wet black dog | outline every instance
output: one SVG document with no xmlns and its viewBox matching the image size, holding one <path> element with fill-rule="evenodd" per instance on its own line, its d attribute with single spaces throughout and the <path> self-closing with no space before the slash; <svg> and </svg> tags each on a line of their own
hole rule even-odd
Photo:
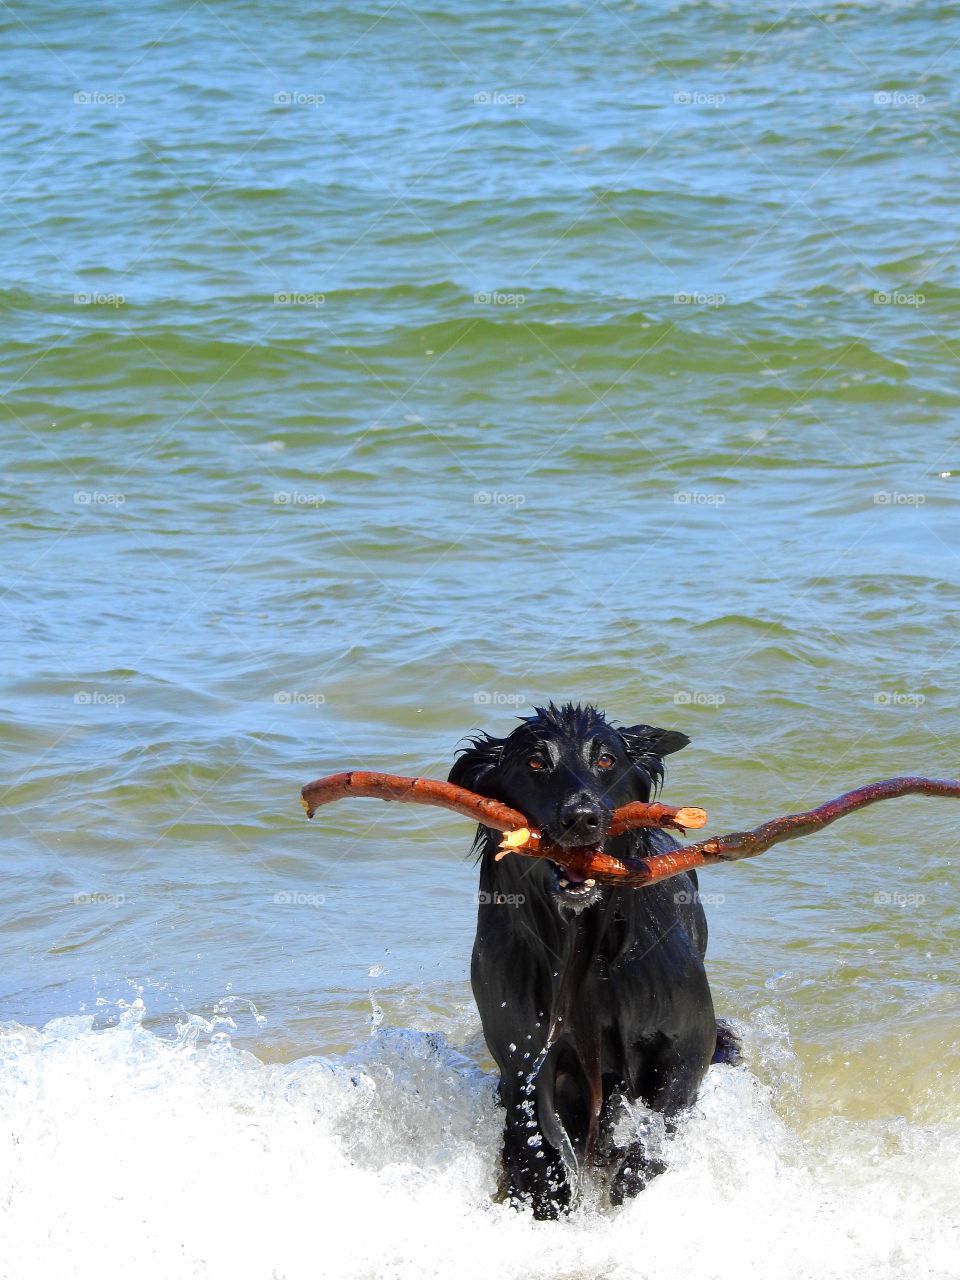
<svg viewBox="0 0 960 1280">
<path fill-rule="evenodd" d="M 606 1169 L 613 1203 L 638 1192 L 664 1166 L 639 1140 L 618 1146 L 613 1134 L 622 1100 L 640 1100 L 670 1120 L 693 1102 L 710 1062 L 735 1058 L 735 1039 L 716 1019 L 703 961 L 708 931 L 693 872 L 641 889 L 619 889 L 579 880 L 547 860 L 513 856 L 494 861 L 500 834 L 482 826 L 478 833 L 481 862 L 478 926 L 472 961 L 472 982 L 488 1047 L 500 1070 L 500 1099 L 506 1110 L 501 1193 L 516 1203 L 531 1203 L 536 1217 L 553 1218 L 572 1205 L 587 1167 Z M 675 847 L 676 841 L 660 831 L 638 830 L 607 840 L 610 813 L 623 803 L 649 799 L 664 775 L 663 758 L 688 744 L 686 735 L 645 725 L 617 729 L 595 708 L 551 705 L 525 720 L 505 739 L 480 736 L 456 759 L 449 781 L 511 805 L 560 846 L 601 846 L 616 856 L 641 856 Z"/>
</svg>

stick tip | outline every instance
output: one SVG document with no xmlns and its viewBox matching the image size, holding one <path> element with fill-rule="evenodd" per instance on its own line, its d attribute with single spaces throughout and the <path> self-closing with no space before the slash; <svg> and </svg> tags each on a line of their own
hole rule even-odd
<svg viewBox="0 0 960 1280">
<path fill-rule="evenodd" d="M 675 820 L 679 825 L 689 829 L 698 829 L 703 827 L 707 824 L 708 816 L 704 809 L 697 807 L 682 807 L 677 812 Z"/>
<path fill-rule="evenodd" d="M 301 791 L 300 799 L 300 803 L 308 819 L 312 819 L 315 811 L 313 807 L 307 799 L 305 795 Z"/>
<path fill-rule="evenodd" d="M 529 843 L 531 835 L 530 829 L 526 827 L 521 827 L 504 833 L 501 840 L 499 848 L 506 853 L 524 846 Z"/>
</svg>

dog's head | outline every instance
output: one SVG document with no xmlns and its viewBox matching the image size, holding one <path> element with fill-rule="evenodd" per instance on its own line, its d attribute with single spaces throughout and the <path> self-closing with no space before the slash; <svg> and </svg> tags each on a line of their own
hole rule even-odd
<svg viewBox="0 0 960 1280">
<path fill-rule="evenodd" d="M 684 734 L 643 724 L 618 729 L 593 707 L 551 705 L 526 718 L 504 739 L 481 734 L 460 754 L 449 775 L 450 781 L 518 808 L 548 840 L 562 847 L 604 846 L 613 809 L 635 800 L 649 800 L 664 776 L 663 758 L 690 742 Z M 552 888 L 560 905 L 581 909 L 600 899 L 600 889 L 590 881 L 578 880 L 553 863 Z"/>
</svg>

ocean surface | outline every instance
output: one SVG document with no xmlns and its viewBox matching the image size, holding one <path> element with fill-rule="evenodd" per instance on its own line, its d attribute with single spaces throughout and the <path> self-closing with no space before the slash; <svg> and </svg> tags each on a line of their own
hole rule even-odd
<svg viewBox="0 0 960 1280">
<path fill-rule="evenodd" d="M 960 300 L 960 5 L 916 2 L 438 3 L 11 3 L 0 5 L 0 198 L 5 256 L 0 291 L 2 689 L 0 693 L 0 1276 L 16 1277 L 400 1278 L 922 1280 L 960 1276 L 959 805 L 935 799 L 893 801 L 756 860 L 704 874 L 715 1003 L 744 1036 L 745 1066 L 714 1068 L 658 1182 L 619 1211 L 590 1200 L 567 1222 L 543 1225 L 494 1202 L 500 1115 L 467 975 L 476 909 L 470 823 L 435 811 L 354 801 L 303 819 L 298 788 L 321 773 L 357 766 L 442 777 L 468 731 L 503 732 L 544 699 L 594 701 L 623 724 L 645 721 L 686 731 L 693 745 L 670 761 L 664 799 L 705 805 L 719 834 L 895 774 L 959 775 Z"/>
</svg>

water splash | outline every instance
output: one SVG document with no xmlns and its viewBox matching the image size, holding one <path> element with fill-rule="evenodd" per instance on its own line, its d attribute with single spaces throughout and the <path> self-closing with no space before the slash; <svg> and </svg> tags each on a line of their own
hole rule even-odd
<svg viewBox="0 0 960 1280">
<path fill-rule="evenodd" d="M 61 1018 L 39 1030 L 6 1024 L 0 1038 L 0 1170 L 0 1220 L 5 1264 L 19 1279 L 96 1273 L 101 1275 L 244 1277 L 503 1277 L 507 1280 L 599 1275 L 624 1280 L 655 1275 L 663 1280 L 717 1275 L 719 1265 L 784 1280 L 841 1276 L 888 1280 L 953 1274 L 957 1237 L 955 1194 L 960 1128 L 954 1119 L 924 1129 L 897 1122 L 831 1122 L 801 1137 L 777 1112 L 777 1082 L 765 1086 L 747 1069 L 716 1068 L 708 1077 L 699 1103 L 668 1147 L 668 1171 L 622 1210 L 603 1210 L 587 1190 L 581 1208 L 564 1223 L 541 1223 L 494 1200 L 502 1116 L 495 1099 L 495 1079 L 437 1034 L 381 1029 L 344 1059 L 310 1058 L 275 1067 L 231 1046 L 217 1020 L 187 1020 L 170 1040 L 148 1031 L 136 1000 L 113 1027 L 95 1031 L 91 1017 Z M 622 1122 L 656 1142 L 656 1119 L 637 1107 Z"/>
</svg>

